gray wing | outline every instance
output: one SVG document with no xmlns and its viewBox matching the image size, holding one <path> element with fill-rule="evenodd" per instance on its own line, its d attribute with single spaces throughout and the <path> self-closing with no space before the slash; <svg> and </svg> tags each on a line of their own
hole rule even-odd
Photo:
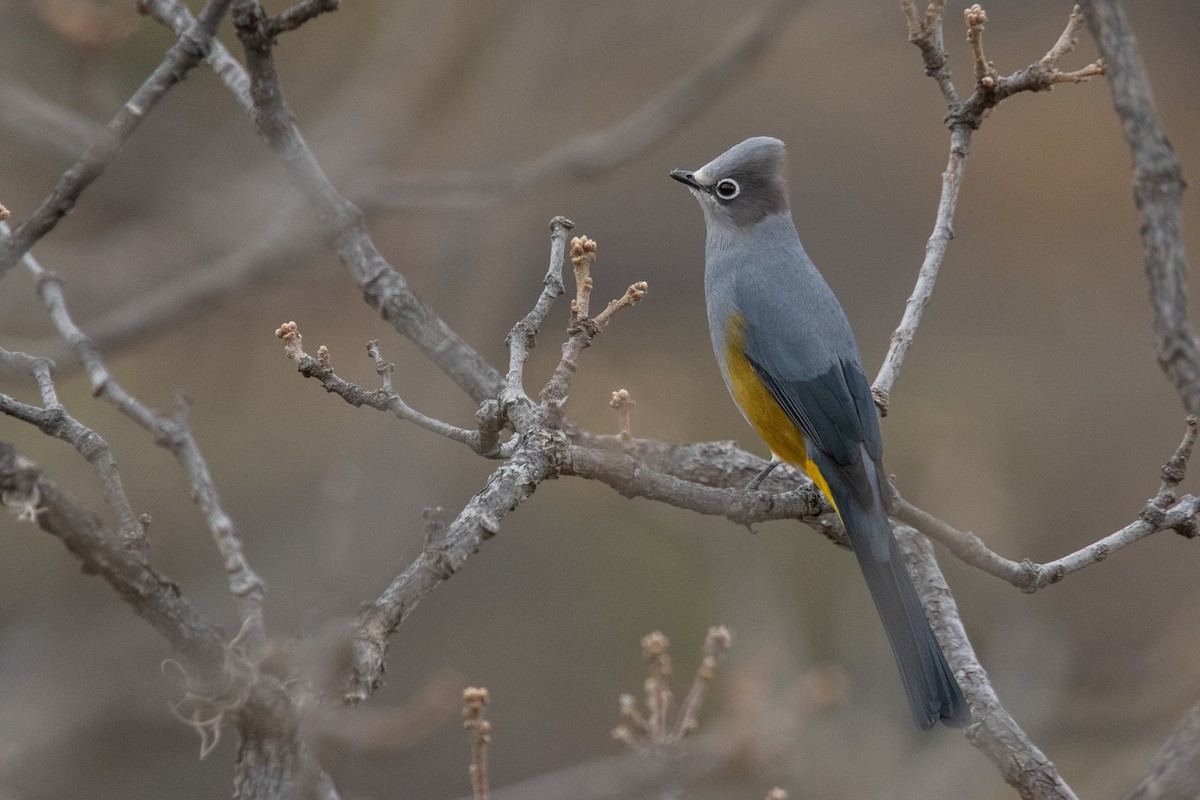
<svg viewBox="0 0 1200 800">
<path fill-rule="evenodd" d="M 808 440 L 838 472 L 843 481 L 864 503 L 869 504 L 873 490 L 864 473 L 866 469 L 877 469 L 882 460 L 882 442 L 877 413 L 867 380 L 853 353 L 830 363 L 824 371 L 818 372 L 799 355 L 785 347 L 778 341 L 769 341 L 751 325 L 746 326 L 743 343 L 744 353 L 755 372 L 792 422 L 802 430 Z M 868 466 L 861 463 L 864 450 L 874 463 Z"/>
</svg>

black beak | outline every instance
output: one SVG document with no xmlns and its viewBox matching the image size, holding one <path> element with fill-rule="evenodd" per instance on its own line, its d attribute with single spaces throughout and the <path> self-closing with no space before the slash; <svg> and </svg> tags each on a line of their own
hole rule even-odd
<svg viewBox="0 0 1200 800">
<path fill-rule="evenodd" d="M 690 188 L 703 191 L 703 187 L 695 180 L 693 171 L 677 169 L 669 173 L 670 177 L 686 185 Z"/>
</svg>

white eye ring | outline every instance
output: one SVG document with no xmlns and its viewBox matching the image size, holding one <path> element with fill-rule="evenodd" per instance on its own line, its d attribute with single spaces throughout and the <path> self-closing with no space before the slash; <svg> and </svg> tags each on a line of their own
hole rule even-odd
<svg viewBox="0 0 1200 800">
<path fill-rule="evenodd" d="M 740 193 L 740 187 L 736 181 L 730 178 L 724 178 L 717 182 L 715 186 L 715 193 L 720 199 L 728 201 L 737 197 Z"/>
</svg>

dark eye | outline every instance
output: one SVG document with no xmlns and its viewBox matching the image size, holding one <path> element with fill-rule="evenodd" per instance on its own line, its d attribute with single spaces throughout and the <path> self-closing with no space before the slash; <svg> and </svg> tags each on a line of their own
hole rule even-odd
<svg viewBox="0 0 1200 800">
<path fill-rule="evenodd" d="M 738 196 L 740 192 L 740 188 L 738 184 L 735 180 L 728 178 L 719 180 L 715 187 L 715 191 L 718 197 L 726 201 L 731 200 Z"/>
</svg>

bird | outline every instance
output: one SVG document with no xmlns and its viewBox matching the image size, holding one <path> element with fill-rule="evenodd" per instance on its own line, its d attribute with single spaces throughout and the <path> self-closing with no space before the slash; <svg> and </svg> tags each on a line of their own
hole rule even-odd
<svg viewBox="0 0 1200 800">
<path fill-rule="evenodd" d="M 915 724 L 926 731 L 939 721 L 954 728 L 970 723 L 970 709 L 928 621 L 889 522 L 885 502 L 886 480 L 879 417 L 851 327 L 837 298 L 803 248 L 790 211 L 786 146 L 777 138 L 761 136 L 744 140 L 697 170 L 673 169 L 669 176 L 684 184 L 701 204 L 706 225 L 704 286 L 712 346 L 727 388 L 746 420 L 769 446 L 775 459 L 794 465 L 810 478 L 841 520 L 880 617 L 896 661 Z"/>
</svg>

